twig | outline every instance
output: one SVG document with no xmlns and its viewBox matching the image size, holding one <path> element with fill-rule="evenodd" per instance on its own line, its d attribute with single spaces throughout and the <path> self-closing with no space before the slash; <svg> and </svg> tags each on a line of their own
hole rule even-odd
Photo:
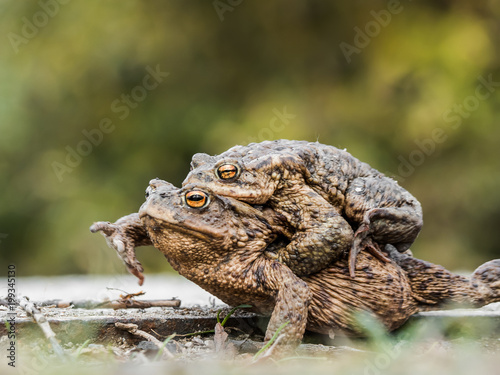
<svg viewBox="0 0 500 375">
<path fill-rule="evenodd" d="M 138 329 L 137 324 L 116 322 L 115 326 L 120 329 L 125 330 L 132 334 L 143 338 L 153 343 L 157 346 L 159 350 L 163 350 L 165 343 L 163 343 L 152 335 L 144 331 Z M 168 350 L 162 352 L 170 358 L 174 358 L 173 354 Z M 169 336 L 168 340 L 170 341 L 171 337 Z"/>
<path fill-rule="evenodd" d="M 66 361 L 66 357 L 63 350 L 57 341 L 55 333 L 52 330 L 45 316 L 37 309 L 33 303 L 29 301 L 27 297 L 21 297 L 19 300 L 19 305 L 28 315 L 32 317 L 42 330 L 45 336 L 49 341 L 54 351 L 59 357 L 61 360 Z"/>
<path fill-rule="evenodd" d="M 163 307 L 178 307 L 181 305 L 181 301 L 177 299 L 165 300 L 138 300 L 127 298 L 123 298 L 118 300 L 99 302 L 88 300 L 67 301 L 63 300 L 50 300 L 37 302 L 37 306 L 53 306 L 57 308 L 67 308 L 72 306 L 76 308 L 90 309 L 107 308 L 117 309 L 136 308 Z"/>
<path fill-rule="evenodd" d="M 120 329 L 125 330 L 134 335 L 139 336 L 147 340 L 152 342 L 159 347 L 161 347 L 162 343 L 161 341 L 160 341 L 150 334 L 144 331 L 138 329 L 138 328 L 137 324 L 116 322 L 115 326 Z"/>
<path fill-rule="evenodd" d="M 223 310 L 218 310 L 216 315 L 217 323 L 220 323 L 223 328 L 227 322 L 237 309 L 244 308 L 250 308 L 253 306 L 251 305 L 243 304 L 235 307 L 231 309 L 227 315 L 225 317 L 221 323 L 220 318 L 220 314 Z M 181 335 L 177 335 L 179 336 L 186 337 L 199 335 L 216 333 L 214 329 L 210 330 L 204 331 L 199 331 Z M 229 330 L 232 327 L 228 327 Z"/>
<path fill-rule="evenodd" d="M 177 299 L 167 300 L 144 300 L 122 299 L 118 300 L 106 302 L 100 305 L 101 308 L 105 307 L 106 308 L 120 309 L 129 308 L 138 308 L 161 307 L 180 307 L 181 301 Z"/>
</svg>

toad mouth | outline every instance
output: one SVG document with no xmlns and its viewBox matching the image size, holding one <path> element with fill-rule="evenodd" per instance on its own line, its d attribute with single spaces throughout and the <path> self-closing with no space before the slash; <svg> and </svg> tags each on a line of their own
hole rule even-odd
<svg viewBox="0 0 500 375">
<path fill-rule="evenodd" d="M 153 231 L 163 230 L 164 229 L 179 233 L 183 233 L 189 235 L 195 236 L 203 240 L 207 240 L 217 238 L 223 238 L 224 234 L 219 231 L 206 229 L 201 225 L 191 226 L 193 227 L 187 226 L 183 223 L 175 223 L 168 221 L 163 218 L 159 218 L 152 215 L 146 212 L 142 212 L 139 218 L 153 221 L 154 223 L 149 224 Z"/>
</svg>

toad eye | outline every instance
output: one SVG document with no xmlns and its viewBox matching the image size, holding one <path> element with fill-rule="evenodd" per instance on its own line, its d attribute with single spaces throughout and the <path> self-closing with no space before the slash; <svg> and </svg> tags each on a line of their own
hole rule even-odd
<svg viewBox="0 0 500 375">
<path fill-rule="evenodd" d="M 152 186 L 148 186 L 145 192 L 145 198 L 147 199 L 151 194 L 151 193 L 155 192 L 156 189 L 153 187 Z"/>
<path fill-rule="evenodd" d="M 205 193 L 201 191 L 194 190 L 194 191 L 187 192 L 185 195 L 185 200 L 188 206 L 194 208 L 201 208 L 207 205 L 209 200 L 208 195 Z"/>
<path fill-rule="evenodd" d="M 217 174 L 220 179 L 224 180 L 228 180 L 232 179 L 236 177 L 238 173 L 238 167 L 232 164 L 224 164 L 217 168 Z"/>
</svg>

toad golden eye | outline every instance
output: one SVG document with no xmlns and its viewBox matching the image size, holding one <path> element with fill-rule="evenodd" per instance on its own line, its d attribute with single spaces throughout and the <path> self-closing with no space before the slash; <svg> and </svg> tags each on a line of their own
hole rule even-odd
<svg viewBox="0 0 500 375">
<path fill-rule="evenodd" d="M 226 180 L 231 179 L 236 177 L 238 172 L 238 168 L 234 165 L 230 164 L 222 164 L 217 170 L 217 174 L 220 179 Z"/>
<path fill-rule="evenodd" d="M 187 193 L 186 192 L 185 198 L 186 202 L 189 207 L 196 208 L 201 208 L 205 206 L 208 202 L 208 195 L 205 193 L 201 191 L 191 191 Z"/>
</svg>

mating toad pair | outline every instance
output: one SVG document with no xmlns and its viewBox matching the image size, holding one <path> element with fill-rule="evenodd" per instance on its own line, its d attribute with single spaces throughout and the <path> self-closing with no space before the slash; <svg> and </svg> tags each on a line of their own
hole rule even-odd
<svg viewBox="0 0 500 375">
<path fill-rule="evenodd" d="M 454 275 L 443 268 L 411 257 L 402 253 L 407 250 L 422 228 L 421 205 L 394 181 L 343 151 L 322 144 L 282 140 L 234 147 L 220 155 L 212 157 L 205 154 L 196 154 L 193 158 L 191 171 L 180 189 L 162 180 L 152 179 L 146 193 L 146 201 L 137 213 L 126 216 L 114 223 L 98 222 L 91 227 L 92 232 L 102 231 L 110 247 L 115 249 L 133 274 L 143 281 L 142 268 L 135 256 L 135 246 L 152 245 L 159 249 L 178 272 L 231 305 L 250 304 L 256 312 L 272 316 L 265 335 L 268 341 L 282 324 L 288 322 L 283 329 L 284 342 L 297 343 L 306 329 L 325 333 L 333 330 L 356 331 L 352 313 L 357 310 L 367 311 L 379 319 L 389 329 L 397 328 L 412 314 L 418 311 L 437 308 L 448 302 L 454 302 L 482 305 L 500 299 L 500 260 L 491 261 L 478 268 L 470 278 Z"/>
<path fill-rule="evenodd" d="M 407 251 L 422 228 L 422 212 L 420 203 L 395 181 L 353 157 L 346 151 L 322 144 L 297 141 L 280 140 L 234 147 L 216 157 L 200 153 L 193 156 L 192 169 L 182 186 L 191 184 L 205 188 L 216 194 L 234 198 L 253 205 L 266 205 L 284 218 L 293 233 L 289 244 L 276 254 L 277 260 L 285 264 L 298 276 L 315 273 L 349 252 L 350 275 L 354 277 L 356 254 L 365 249 L 383 261 L 388 261 L 381 251 L 386 244 L 391 244 L 401 252 Z"/>
</svg>

